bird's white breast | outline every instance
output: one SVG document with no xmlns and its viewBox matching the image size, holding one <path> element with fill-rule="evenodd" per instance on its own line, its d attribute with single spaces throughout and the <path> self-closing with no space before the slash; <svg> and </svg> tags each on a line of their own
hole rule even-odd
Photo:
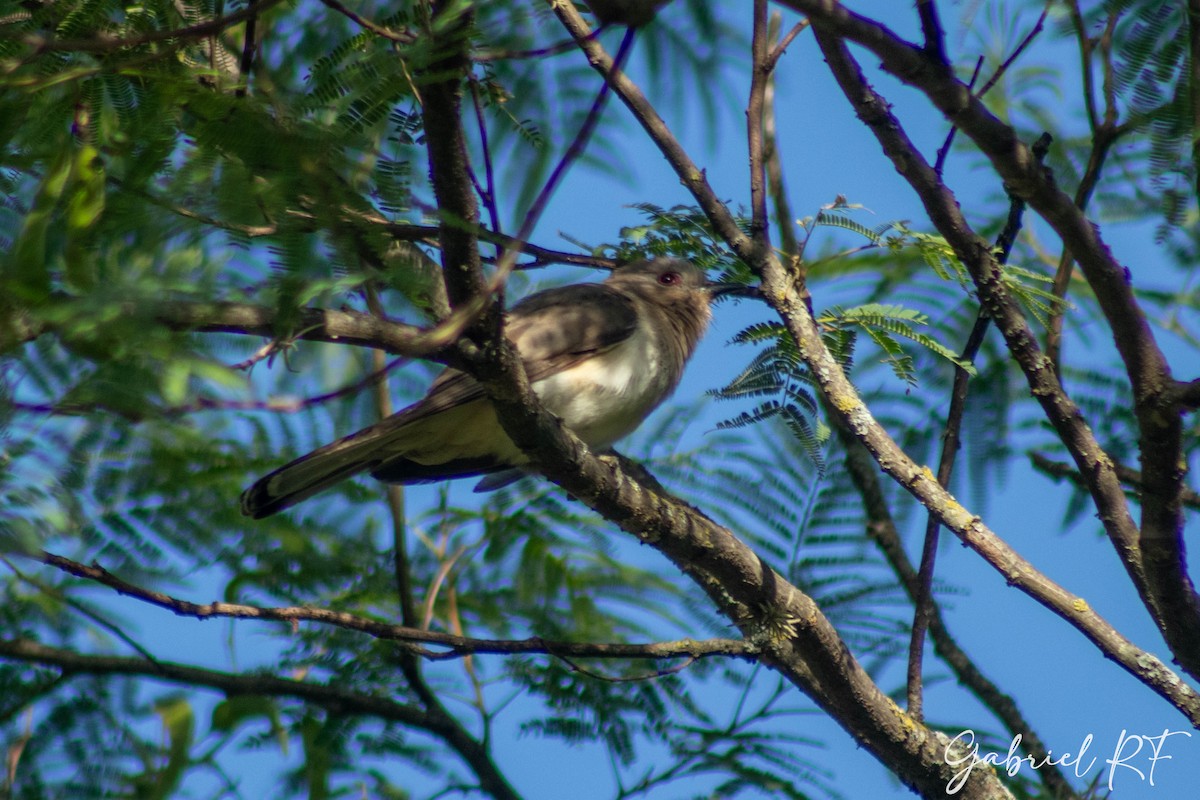
<svg viewBox="0 0 1200 800">
<path fill-rule="evenodd" d="M 673 390 L 672 370 L 663 367 L 661 351 L 656 341 L 639 325 L 632 336 L 606 351 L 583 360 L 580 364 L 534 383 L 533 388 L 547 409 L 560 418 L 592 448 L 606 448 L 636 429 L 646 415 Z"/>
</svg>

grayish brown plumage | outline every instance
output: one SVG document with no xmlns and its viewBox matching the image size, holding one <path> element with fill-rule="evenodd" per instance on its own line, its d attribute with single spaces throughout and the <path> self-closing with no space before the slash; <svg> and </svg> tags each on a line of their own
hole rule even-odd
<svg viewBox="0 0 1200 800">
<path fill-rule="evenodd" d="M 633 431 L 674 390 L 711 317 L 710 302 L 719 294 L 753 291 L 737 285 L 709 283 L 700 269 L 681 259 L 661 258 L 618 267 L 603 283 L 576 284 L 537 293 L 515 305 L 506 316 L 506 335 L 520 356 L 532 387 L 546 408 L 565 422 L 589 447 L 602 451 Z M 245 514 L 259 519 L 291 506 L 351 476 L 367 471 L 384 482 L 410 484 L 520 469 L 528 461 L 503 430 L 481 386 L 466 373 L 449 368 L 440 374 L 422 400 L 371 426 L 307 454 L 260 479 L 243 494 L 241 506 Z M 493 480 L 490 489 L 507 481 Z"/>
</svg>

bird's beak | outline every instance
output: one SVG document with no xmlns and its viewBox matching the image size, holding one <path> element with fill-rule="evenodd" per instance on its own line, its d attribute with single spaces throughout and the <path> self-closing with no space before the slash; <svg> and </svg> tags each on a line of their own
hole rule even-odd
<svg viewBox="0 0 1200 800">
<path fill-rule="evenodd" d="M 731 296 L 751 298 L 762 298 L 761 290 L 757 287 L 733 283 L 710 283 L 706 287 L 712 299 L 724 296 Z"/>
</svg>

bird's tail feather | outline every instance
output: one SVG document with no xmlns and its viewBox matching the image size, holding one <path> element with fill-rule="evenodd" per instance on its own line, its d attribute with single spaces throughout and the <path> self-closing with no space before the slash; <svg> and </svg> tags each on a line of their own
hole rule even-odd
<svg viewBox="0 0 1200 800">
<path fill-rule="evenodd" d="M 242 513 L 255 519 L 260 519 L 292 506 L 352 476 L 372 469 L 380 463 L 380 451 L 393 437 L 396 428 L 382 429 L 374 426 L 324 446 L 287 464 L 258 480 L 243 493 L 241 499 Z"/>
</svg>

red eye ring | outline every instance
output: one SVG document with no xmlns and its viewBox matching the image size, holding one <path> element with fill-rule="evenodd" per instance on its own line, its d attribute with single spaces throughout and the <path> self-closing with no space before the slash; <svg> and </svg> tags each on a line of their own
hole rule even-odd
<svg viewBox="0 0 1200 800">
<path fill-rule="evenodd" d="M 658 281 L 661 285 L 668 286 L 678 284 L 681 280 L 681 275 L 676 272 L 665 272 L 658 276 Z"/>
</svg>

